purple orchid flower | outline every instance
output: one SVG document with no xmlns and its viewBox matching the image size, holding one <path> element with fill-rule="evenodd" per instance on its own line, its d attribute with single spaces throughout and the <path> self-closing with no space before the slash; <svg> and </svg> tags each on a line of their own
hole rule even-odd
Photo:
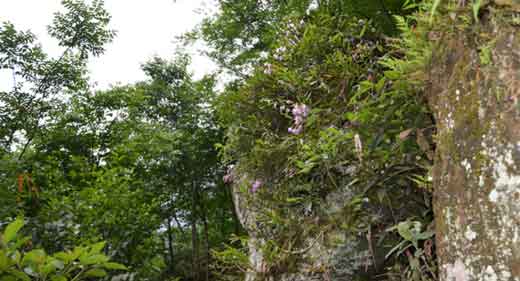
<svg viewBox="0 0 520 281">
<path fill-rule="evenodd" d="M 309 108 L 307 105 L 303 104 L 296 104 L 293 109 L 292 112 L 295 117 L 298 116 L 303 117 L 307 117 L 309 113 Z"/>
<path fill-rule="evenodd" d="M 310 111 L 309 107 L 307 105 L 303 104 L 297 104 L 293 107 L 292 112 L 294 120 L 294 126 L 289 128 L 288 131 L 291 134 L 297 135 L 301 133 L 303 130 L 303 124 Z"/>
<path fill-rule="evenodd" d="M 232 183 L 233 181 L 233 175 L 229 174 L 225 174 L 227 175 L 223 176 L 223 182 L 227 184 Z"/>
<path fill-rule="evenodd" d="M 251 191 L 252 193 L 256 193 L 258 190 L 263 184 L 264 183 L 260 180 L 258 179 L 254 181 L 251 187 Z"/>
<path fill-rule="evenodd" d="M 297 135 L 301 133 L 303 130 L 303 126 L 301 125 L 300 125 L 295 128 L 291 128 L 293 127 L 288 128 L 288 132 L 291 134 Z"/>
<path fill-rule="evenodd" d="M 229 165 L 227 169 L 226 175 L 223 176 L 223 182 L 227 184 L 233 183 L 233 182 L 235 178 L 234 171 L 234 165 Z"/>
</svg>

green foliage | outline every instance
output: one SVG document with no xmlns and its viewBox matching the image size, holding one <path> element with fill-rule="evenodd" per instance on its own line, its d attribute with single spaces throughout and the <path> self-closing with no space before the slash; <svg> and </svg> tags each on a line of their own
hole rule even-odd
<svg viewBox="0 0 520 281">
<path fill-rule="evenodd" d="M 397 231 L 402 240 L 399 244 L 398 244 L 387 253 L 385 258 L 391 256 L 400 257 L 404 252 L 409 264 L 405 269 L 397 273 L 407 280 L 415 280 L 420 281 L 433 280 L 437 280 L 437 268 L 433 246 L 433 238 L 434 232 L 431 230 L 423 230 L 422 222 L 416 221 L 404 221 L 393 227 L 386 230 L 389 231 Z"/>
<path fill-rule="evenodd" d="M 432 232 L 423 226 L 431 224 L 431 170 L 435 125 L 423 94 L 428 66 L 443 32 L 467 27 L 480 14 L 481 3 L 475 0 L 471 10 L 458 10 L 453 1 L 381 0 L 353 1 L 284 1 L 220 0 L 218 13 L 208 18 L 186 39 L 202 38 L 212 48 L 208 54 L 236 78 L 218 96 L 215 92 L 216 76 L 209 76 L 195 82 L 188 71 L 189 57 L 179 53 L 174 61 L 154 58 L 142 66 L 148 80 L 91 94 L 85 78 L 87 57 L 100 55 L 116 33 L 107 28 L 110 17 L 100 1 L 64 0 L 65 12 L 57 14 L 49 31 L 66 50 L 58 60 L 47 57 L 31 33 L 18 31 L 9 22 L 0 27 L 0 68 L 12 70 L 18 83 L 10 92 L 0 92 L 0 221 L 8 221 L 19 213 L 25 214 L 33 245 L 55 255 L 36 250 L 17 234 L 23 224 L 20 219 L 7 227 L 2 237 L 0 268 L 7 268 L 0 280 L 50 279 L 56 281 L 111 277 L 107 271 L 126 269 L 118 263 L 129 265 L 132 279 L 146 280 L 203 280 L 203 275 L 221 280 L 239 280 L 250 269 L 246 236 L 230 236 L 243 234 L 233 209 L 231 191 L 221 181 L 225 169 L 258 215 L 252 231 L 265 239 L 261 249 L 265 262 L 265 273 L 275 276 L 298 271 L 298 264 L 304 261 L 309 237 L 321 238 L 334 231 L 368 242 L 374 264 L 368 271 L 392 280 L 436 280 L 436 267 Z M 326 209 L 331 197 L 341 193 L 348 194 L 337 213 Z M 491 41 L 479 48 L 482 66 L 489 62 Z M 436 26 L 447 11 L 457 13 L 450 23 Z"/>
<path fill-rule="evenodd" d="M 278 0 L 267 3 L 254 0 L 220 0 L 218 3 L 220 9 L 216 15 L 205 19 L 200 30 L 200 36 L 215 49 L 208 54 L 223 66 L 238 74 L 246 71 L 249 66 L 261 56 L 262 52 L 269 50 L 274 42 L 279 25 L 284 16 L 291 14 L 304 14 L 311 0 L 297 1 L 282 1 Z"/>
<path fill-rule="evenodd" d="M 422 77 L 415 78 L 412 70 L 427 65 L 432 45 L 415 39 L 416 34 L 410 25 L 414 18 L 394 17 L 403 40 L 388 39 L 377 27 L 378 23 L 349 16 L 330 0 L 309 14 L 287 16 L 282 23 L 277 37 L 261 64 L 257 65 L 248 78 L 230 85 L 218 99 L 219 116 L 223 126 L 227 127 L 226 143 L 221 150 L 225 161 L 236 164 L 233 170 L 236 175 L 247 175 L 251 180 L 236 182 L 246 194 L 250 192 L 253 179 L 261 179 L 264 184 L 255 194 L 243 195 L 250 198 L 249 205 L 260 212 L 256 232 L 262 237 L 268 237 L 262 250 L 266 264 L 266 270 L 272 274 L 291 272 L 302 258 L 289 249 L 302 248 L 302 237 L 318 236 L 318 229 L 340 228 L 354 235 L 368 230 L 371 225 L 391 225 L 385 215 L 394 220 L 403 220 L 431 209 L 427 175 L 432 159 L 433 120 L 422 94 Z M 319 207 L 327 204 L 327 195 L 346 190 L 354 194 L 344 205 L 342 216 L 331 215 Z M 395 247 L 395 237 L 381 231 L 370 234 L 381 242 L 378 250 L 388 251 Z M 402 15 L 413 9 L 424 11 L 428 7 L 407 0 Z M 293 110 L 302 104 L 311 110 L 299 122 Z M 322 223 L 314 228 L 309 221 L 316 216 Z M 394 259 L 395 265 L 407 265 L 407 260 Z M 298 122 L 303 124 L 301 129 L 295 133 L 293 127 Z M 406 49 L 407 61 L 402 60 L 402 54 Z M 397 216 L 393 210 L 400 210 Z"/>
<path fill-rule="evenodd" d="M 434 22 L 433 21 L 435 15 L 440 7 L 441 3 L 452 6 L 456 5 L 459 6 L 456 8 L 463 8 L 466 3 L 465 1 L 451 1 L 433 0 L 432 3 L 430 10 L 429 9 L 430 15 L 430 24 Z M 471 9 L 473 16 L 474 21 L 477 23 L 479 22 L 479 13 L 484 3 L 480 0 L 472 0 L 471 3 Z M 430 1 L 426 1 L 427 3 Z M 485 3 L 487 3 L 486 0 Z"/>
<path fill-rule="evenodd" d="M 86 65 L 89 54 L 96 56 L 103 53 L 105 44 L 111 41 L 114 34 L 108 27 L 109 16 L 104 9 L 102 1 L 95 1 L 89 5 L 77 0 L 62 1 L 66 9 L 66 13 L 57 13 L 52 24 L 49 28 L 49 33 L 57 39 L 60 45 L 66 48 L 58 59 L 51 58 L 44 52 L 32 33 L 17 31 L 11 23 L 4 23 L 0 28 L 0 69 L 11 70 L 15 84 L 12 90 L 7 92 L 0 92 L 0 147 L 1 154 L 11 152 L 12 147 L 22 147 L 18 153 L 18 159 L 22 160 L 33 140 L 44 133 L 41 120 L 45 120 L 51 124 L 66 106 L 64 100 L 72 95 L 84 92 L 88 86 L 86 80 Z"/>
<path fill-rule="evenodd" d="M 86 67 L 88 58 L 104 53 L 104 45 L 113 39 L 116 33 L 108 28 L 110 18 L 101 1 L 64 0 L 64 11 L 56 13 L 49 32 L 63 48 L 63 54 L 56 59 L 47 57 L 31 32 L 17 31 L 12 24 L 6 23 L 0 27 L 0 68 L 12 71 L 17 85 L 10 91 L 0 93 L 0 221 L 7 221 L 21 213 L 27 218 L 26 229 L 34 246 L 49 252 L 63 252 L 79 244 L 89 245 L 97 241 L 107 241 L 106 253 L 116 262 L 129 265 L 131 269 L 126 276 L 138 280 L 163 280 L 181 276 L 191 279 L 196 271 L 208 271 L 212 259 L 208 256 L 212 249 L 220 249 L 221 241 L 226 241 L 231 233 L 240 233 L 240 227 L 233 214 L 230 192 L 221 187 L 222 168 L 218 161 L 215 143 L 222 142 L 222 134 L 211 108 L 214 98 L 215 78 L 210 76 L 195 81 L 187 70 L 190 60 L 188 56 L 180 54 L 172 61 L 155 58 L 142 66 L 149 80 L 94 93 L 88 88 Z M 106 269 L 119 268 L 117 263 L 105 263 L 106 267 L 89 268 L 81 274 L 103 278 Z M 73 261 L 96 264 L 100 255 Z M 197 229 L 190 236 L 189 228 Z"/>
<path fill-rule="evenodd" d="M 228 216 L 230 199 L 223 191 L 211 189 L 211 184 L 220 179 L 216 154 L 213 144 L 219 140 L 219 128 L 213 125 L 211 113 L 201 104 L 211 101 L 213 81 L 210 77 L 199 81 L 191 81 L 186 70 L 188 59 L 182 56 L 174 62 L 156 59 L 143 66 L 152 79 L 137 84 L 116 88 L 90 96 L 83 96 L 72 99 L 68 109 L 54 124 L 49 124 L 47 135 L 34 141 L 36 152 L 31 155 L 33 163 L 33 175 L 46 192 L 42 195 L 48 203 L 38 213 L 38 221 L 54 226 L 41 234 L 40 241 L 47 248 L 59 248 L 78 242 L 106 240 L 112 250 L 111 254 L 116 260 L 132 266 L 135 270 L 136 278 L 150 279 L 159 278 L 168 271 L 173 274 L 183 270 L 182 266 L 177 267 L 172 258 L 183 258 L 183 251 L 190 242 L 189 237 L 180 237 L 187 226 L 177 225 L 178 229 L 163 231 L 167 221 L 170 225 L 173 218 L 189 221 L 192 216 L 197 216 L 197 224 L 202 223 L 203 211 L 199 204 L 223 211 L 206 214 L 207 220 L 222 220 L 221 216 Z M 220 234 L 209 238 L 219 242 L 231 227 L 227 222 L 218 224 L 211 230 Z M 201 199 L 195 203 L 196 213 L 192 214 L 191 201 L 191 189 L 186 188 L 187 183 L 191 185 L 195 181 Z M 174 257 L 165 254 L 170 251 L 163 240 L 170 240 L 169 234 L 179 241 L 167 241 L 180 252 L 173 252 Z M 60 216 L 66 216 L 64 223 L 55 224 Z"/>
<path fill-rule="evenodd" d="M 286 24 L 288 18 L 297 18 L 305 23 L 314 13 L 326 12 L 332 16 L 348 16 L 373 22 L 371 27 L 387 34 L 394 34 L 396 31 L 392 16 L 403 12 L 404 0 L 381 0 L 351 1 L 327 0 L 323 1 L 307 0 L 273 1 L 265 2 L 253 0 L 219 0 L 219 11 L 214 15 L 205 19 L 200 29 L 186 36 L 189 39 L 200 37 L 213 48 L 208 55 L 213 58 L 222 66 L 236 75 L 248 75 L 256 63 L 265 63 L 265 55 L 277 48 L 278 39 L 286 35 L 291 35 L 293 26 Z"/>
<path fill-rule="evenodd" d="M 484 45 L 479 48 L 479 56 L 481 65 L 486 66 L 484 65 L 489 65 L 492 61 L 491 51 L 495 44 L 495 42 L 493 39 L 492 41 Z"/>
<path fill-rule="evenodd" d="M 126 266 L 110 261 L 109 257 L 102 253 L 105 243 L 103 242 L 82 247 L 76 247 L 71 251 L 59 252 L 53 255 L 49 255 L 40 249 L 34 249 L 28 250 L 28 246 L 30 242 L 29 238 L 21 236 L 19 232 L 24 225 L 24 219 L 19 217 L 7 226 L 2 235 L 2 243 L 0 243 L 0 279 L 13 281 L 20 280 L 24 281 L 35 280 L 46 280 L 61 281 L 72 280 L 76 281 L 94 278 L 101 278 L 107 275 L 107 270 L 127 270 Z"/>
<path fill-rule="evenodd" d="M 222 250 L 213 250 L 212 255 L 217 261 L 214 265 L 213 270 L 219 280 L 241 280 L 244 278 L 244 274 L 249 270 L 249 256 L 247 250 L 249 239 L 246 237 L 241 237 L 233 236 L 231 239 L 231 244 L 226 244 Z"/>
<path fill-rule="evenodd" d="M 103 0 L 94 0 L 88 6 L 84 1 L 78 0 L 62 0 L 63 7 L 67 9 L 66 13 L 57 12 L 52 24 L 49 28 L 49 34 L 59 40 L 59 45 L 71 49 L 77 49 L 79 53 L 80 57 L 86 57 L 89 53 L 96 56 L 102 54 L 104 51 L 103 45 L 112 40 L 115 34 L 115 32 L 106 28 L 110 20 L 110 16 L 104 8 Z"/>
<path fill-rule="evenodd" d="M 430 17 L 430 24 L 433 20 L 433 16 L 434 18 L 435 13 L 437 10 L 442 0 L 434 0 L 433 3 L 430 14 L 431 14 Z"/>
<path fill-rule="evenodd" d="M 482 5 L 481 0 L 474 0 L 472 6 L 473 15 L 476 22 L 480 21 L 479 20 L 479 13 L 481 6 Z"/>
</svg>

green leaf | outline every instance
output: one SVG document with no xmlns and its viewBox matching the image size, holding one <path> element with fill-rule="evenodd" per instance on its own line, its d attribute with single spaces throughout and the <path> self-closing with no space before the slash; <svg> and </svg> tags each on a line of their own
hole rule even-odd
<svg viewBox="0 0 520 281">
<path fill-rule="evenodd" d="M 402 222 L 398 224 L 397 228 L 399 235 L 405 239 L 405 240 L 412 241 L 413 237 L 412 233 L 410 229 L 410 222 L 408 221 L 404 222 Z"/>
<path fill-rule="evenodd" d="M 107 243 L 103 241 L 95 244 L 91 247 L 90 254 L 98 254 L 102 251 L 106 244 Z"/>
<path fill-rule="evenodd" d="M 430 25 L 433 21 L 433 18 L 435 13 L 438 8 L 439 4 L 440 4 L 441 0 L 435 0 L 432 6 L 432 8 L 430 14 Z"/>
<path fill-rule="evenodd" d="M 74 260 L 73 256 L 71 252 L 59 252 L 55 254 L 54 253 L 53 257 L 64 262 L 66 264 L 67 264 Z"/>
<path fill-rule="evenodd" d="M 6 270 L 8 268 L 9 264 L 9 260 L 5 252 L 6 251 L 0 250 L 0 272 L 2 272 Z"/>
<path fill-rule="evenodd" d="M 103 277 L 107 275 L 107 272 L 105 270 L 97 268 L 95 268 L 90 270 L 85 273 L 85 276 L 90 277 L 96 277 L 98 278 Z"/>
<path fill-rule="evenodd" d="M 399 72 L 395 71 L 385 71 L 384 73 L 385 77 L 386 77 L 391 80 L 396 80 L 400 78 L 400 76 Z"/>
<path fill-rule="evenodd" d="M 386 81 L 386 80 L 384 77 L 377 82 L 375 87 L 377 92 L 381 92 L 381 91 L 385 85 Z"/>
<path fill-rule="evenodd" d="M 480 10 L 481 4 L 481 0 L 474 0 L 473 3 L 472 9 L 473 11 L 474 18 L 476 22 L 480 22 L 479 21 L 478 15 Z"/>
<path fill-rule="evenodd" d="M 8 276 L 4 276 L 0 278 L 0 281 L 17 281 L 16 277 L 15 277 L 11 275 L 6 275 Z"/>
<path fill-rule="evenodd" d="M 103 266 L 104 267 L 107 269 L 116 270 L 127 270 L 128 268 L 124 265 L 118 263 L 112 262 L 106 262 L 108 263 L 104 263 Z"/>
<path fill-rule="evenodd" d="M 55 267 L 58 269 L 60 269 L 60 270 L 64 268 L 64 263 L 61 261 L 57 259 L 53 259 L 50 263 Z"/>
<path fill-rule="evenodd" d="M 405 251 L 409 248 L 413 246 L 413 244 L 411 243 L 407 244 L 406 245 L 406 246 L 401 248 L 396 254 L 398 256 L 399 256 Z M 407 242 L 405 241 L 404 241 L 402 242 Z"/>
<path fill-rule="evenodd" d="M 67 281 L 67 278 L 65 276 L 61 275 L 54 275 L 52 276 L 51 277 L 51 281 Z"/>
<path fill-rule="evenodd" d="M 3 243 L 6 244 L 13 240 L 16 236 L 19 230 L 23 227 L 25 223 L 23 219 L 24 218 L 18 217 L 15 221 L 11 223 L 7 226 L 3 235 Z"/>
<path fill-rule="evenodd" d="M 39 277 L 40 274 L 34 269 L 31 267 L 25 267 L 23 270 L 23 272 L 27 274 L 28 276 L 35 277 Z"/>
<path fill-rule="evenodd" d="M 299 197 L 294 197 L 292 198 L 287 198 L 286 201 L 288 203 L 295 203 L 302 202 L 303 200 L 303 198 Z"/>
<path fill-rule="evenodd" d="M 402 247 L 408 242 L 406 241 L 401 241 L 401 242 L 391 249 L 385 256 L 385 260 L 389 258 L 388 257 L 392 255 L 394 252 L 398 250 Z"/>
<path fill-rule="evenodd" d="M 421 233 L 420 233 L 416 236 L 418 240 L 425 240 L 431 238 L 434 234 L 434 232 L 432 231 L 426 231 Z"/>
<path fill-rule="evenodd" d="M 9 270 L 8 273 L 14 276 L 19 280 L 26 281 L 31 281 L 31 279 L 28 275 L 21 271 L 17 270 Z"/>
<path fill-rule="evenodd" d="M 16 243 L 15 243 L 14 247 L 15 249 L 19 249 L 20 248 L 26 244 L 28 244 L 26 243 L 32 239 L 29 237 L 24 237 L 20 239 L 20 237 Z"/>
<path fill-rule="evenodd" d="M 40 270 L 42 274 L 43 275 L 47 275 L 51 273 L 53 273 L 58 269 L 52 264 L 46 264 L 46 265 L 40 268 Z"/>
<path fill-rule="evenodd" d="M 71 257 L 71 261 L 77 259 L 84 254 L 85 254 L 86 250 L 84 247 L 75 247 L 71 254 L 70 259 Z"/>
<path fill-rule="evenodd" d="M 12 255 L 11 257 L 15 264 L 19 265 L 21 261 L 22 256 L 21 254 L 17 249 Z"/>
<path fill-rule="evenodd" d="M 80 263 L 83 265 L 90 265 L 104 263 L 108 262 L 109 258 L 106 256 L 102 254 L 94 254 L 96 255 L 80 257 Z"/>
<path fill-rule="evenodd" d="M 60 270 L 64 268 L 64 264 L 62 261 L 52 258 L 51 259 L 41 270 L 44 275 L 47 275 L 51 273 L 56 272 L 56 270 Z"/>
<path fill-rule="evenodd" d="M 24 256 L 22 263 L 23 265 L 27 265 L 32 263 L 35 264 L 42 264 L 45 262 L 46 256 L 45 252 L 42 250 L 41 249 L 37 249 L 29 252 Z"/>
</svg>

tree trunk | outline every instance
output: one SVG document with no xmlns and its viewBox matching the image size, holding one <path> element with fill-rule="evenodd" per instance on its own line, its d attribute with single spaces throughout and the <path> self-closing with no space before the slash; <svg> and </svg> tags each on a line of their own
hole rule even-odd
<svg viewBox="0 0 520 281">
<path fill-rule="evenodd" d="M 237 203 L 234 197 L 234 192 L 230 189 L 226 189 L 226 195 L 229 199 L 231 203 L 231 211 L 232 217 L 234 224 L 234 234 L 238 235 L 236 236 L 240 235 L 241 231 L 241 223 L 239 217 L 237 213 Z"/>
<path fill-rule="evenodd" d="M 171 268 L 170 264 L 171 264 L 169 259 L 170 259 L 169 255 L 169 251 L 168 250 L 164 250 L 163 253 L 163 259 L 168 262 L 168 267 L 166 271 L 167 272 L 163 272 L 163 275 L 168 275 L 169 273 L 169 269 Z M 166 237 L 162 237 L 162 241 L 165 246 L 169 243 L 168 239 Z"/>
<path fill-rule="evenodd" d="M 205 272 L 205 281 L 209 281 L 209 267 L 211 259 L 210 251 L 209 232 L 207 219 L 206 212 L 204 212 L 203 217 L 204 235 L 206 250 Z"/>
<path fill-rule="evenodd" d="M 183 228 L 183 224 L 181 224 L 175 212 L 172 214 L 175 222 L 176 222 L 178 229 L 181 233 L 182 237 L 186 237 L 186 234 Z"/>
<path fill-rule="evenodd" d="M 192 237 L 192 268 L 193 280 L 197 281 L 199 280 L 200 264 L 198 255 L 199 251 L 198 239 L 197 222 L 197 188 L 195 183 L 192 183 L 192 206 L 191 215 L 192 219 L 191 223 Z"/>
<path fill-rule="evenodd" d="M 168 230 L 167 228 L 168 234 L 168 241 L 169 259 L 169 269 L 172 271 L 170 272 L 174 272 L 174 259 L 173 240 L 173 232 L 171 224 L 172 223 L 171 218 L 168 218 Z"/>
<path fill-rule="evenodd" d="M 468 281 L 472 280 L 507 281 L 520 280 L 520 37 L 519 28 L 505 23 L 497 17 L 485 24 L 481 23 L 477 32 L 469 27 L 465 30 L 444 34 L 433 55 L 428 98 L 437 120 L 437 154 L 433 173 L 435 193 L 434 201 L 437 247 L 439 262 L 440 281 Z"/>
</svg>

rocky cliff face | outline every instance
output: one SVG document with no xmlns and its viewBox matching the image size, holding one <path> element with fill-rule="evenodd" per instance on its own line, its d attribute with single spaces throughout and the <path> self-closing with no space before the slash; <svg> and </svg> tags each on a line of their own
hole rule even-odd
<svg viewBox="0 0 520 281">
<path fill-rule="evenodd" d="M 310 281 L 332 280 L 339 281 L 362 280 L 380 280 L 380 274 L 384 273 L 385 261 L 384 255 L 389 251 L 389 247 L 381 246 L 381 238 L 385 232 L 384 224 L 393 220 L 391 212 L 366 198 L 362 198 L 358 206 L 365 211 L 370 213 L 373 219 L 373 224 L 367 224 L 359 221 L 355 222 L 357 231 L 350 229 L 345 225 L 353 223 L 353 217 L 348 214 L 354 214 L 352 204 L 360 194 L 350 187 L 346 186 L 328 194 L 322 204 L 310 214 L 301 213 L 301 216 L 307 216 L 308 225 L 302 225 L 301 229 L 317 229 L 309 233 L 302 231 L 298 236 L 301 242 L 293 246 L 281 246 L 287 249 L 280 249 L 275 259 L 286 257 L 283 266 L 273 264 L 271 241 L 276 240 L 275 235 L 265 231 L 263 221 L 265 213 L 269 211 L 250 190 L 241 188 L 242 184 L 250 181 L 243 177 L 241 181 L 233 185 L 233 196 L 237 213 L 240 221 L 249 234 L 249 250 L 250 270 L 246 276 L 246 281 L 272 280 L 293 281 Z M 418 210 L 417 206 L 412 202 L 402 201 L 409 206 L 393 213 L 397 218 L 406 216 Z"/>
<path fill-rule="evenodd" d="M 236 206 L 236 211 L 242 224 L 250 236 L 249 243 L 249 248 L 251 271 L 247 274 L 246 281 L 269 280 L 297 281 L 310 280 L 351 280 L 357 272 L 372 270 L 373 258 L 367 245 L 367 238 L 362 236 L 354 237 L 348 233 L 337 228 L 321 231 L 311 236 L 303 238 L 304 242 L 300 249 L 292 249 L 290 254 L 298 257 L 299 261 L 291 272 L 272 272 L 264 257 L 262 250 L 265 246 L 267 238 L 257 231 L 257 218 L 262 210 L 255 210 L 254 203 L 250 201 L 251 195 L 242 193 L 236 185 L 233 193 Z M 349 191 L 342 191 L 328 195 L 329 204 L 321 207 L 327 210 L 329 215 L 333 216 L 341 213 L 344 202 L 348 202 L 353 198 Z"/>
</svg>

